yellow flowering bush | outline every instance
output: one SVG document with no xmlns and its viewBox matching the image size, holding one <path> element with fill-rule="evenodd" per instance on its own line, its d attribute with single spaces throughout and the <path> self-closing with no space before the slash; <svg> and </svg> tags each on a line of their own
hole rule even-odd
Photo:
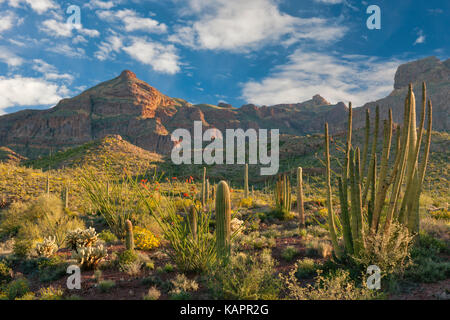
<svg viewBox="0 0 450 320">
<path fill-rule="evenodd" d="M 144 228 L 137 226 L 134 229 L 134 237 L 136 249 L 137 248 L 141 250 L 150 250 L 159 246 L 160 244 L 160 240 L 150 231 Z"/>
</svg>

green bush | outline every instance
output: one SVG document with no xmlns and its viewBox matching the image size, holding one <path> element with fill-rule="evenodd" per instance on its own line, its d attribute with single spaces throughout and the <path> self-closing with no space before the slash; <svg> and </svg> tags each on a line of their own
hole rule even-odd
<svg viewBox="0 0 450 320">
<path fill-rule="evenodd" d="M 103 280 L 98 283 L 98 287 L 100 291 L 100 292 L 105 293 L 109 292 L 112 288 L 114 288 L 116 284 L 115 281 L 109 280 Z"/>
<path fill-rule="evenodd" d="M 24 295 L 29 292 L 29 285 L 28 281 L 24 278 L 20 278 L 9 283 L 6 289 L 6 294 L 9 300 L 14 300 L 14 299 L 22 297 Z"/>
<path fill-rule="evenodd" d="M 285 248 L 282 253 L 281 256 L 285 261 L 290 262 L 294 260 L 294 258 L 298 256 L 299 255 L 299 251 L 295 248 L 291 246 L 289 246 Z"/>
<path fill-rule="evenodd" d="M 289 292 L 289 298 L 296 300 L 370 300 L 380 298 L 382 297 L 380 293 L 375 290 L 371 290 L 363 286 L 359 286 L 351 279 L 348 271 L 342 270 L 338 270 L 327 275 L 322 275 L 319 270 L 319 275 L 315 278 L 315 282 L 313 285 L 309 284 L 303 287 L 297 282 L 296 272 L 295 268 L 288 276 L 282 277 L 284 280 Z"/>
<path fill-rule="evenodd" d="M 114 243 L 118 241 L 118 239 L 110 230 L 106 230 L 106 229 L 104 230 L 98 234 L 98 238 L 102 240 L 106 243 Z"/>
<path fill-rule="evenodd" d="M 55 237 L 56 244 L 60 247 L 64 244 L 65 237 L 67 232 L 83 226 L 83 222 L 77 218 L 71 217 L 64 213 L 61 199 L 53 195 L 43 195 L 25 204 L 14 204 L 6 211 L 0 224 L 0 230 L 9 236 L 14 236 L 18 239 L 22 240 L 39 241 L 51 235 Z"/>
<path fill-rule="evenodd" d="M 64 291 L 60 288 L 56 288 L 52 286 L 51 286 L 47 288 L 41 288 L 39 291 L 40 296 L 39 300 L 62 300 L 63 298 Z"/>
<path fill-rule="evenodd" d="M 297 271 L 296 269 L 295 276 L 299 279 L 303 279 L 311 277 L 317 274 L 317 270 L 319 267 L 315 262 L 313 259 L 307 258 L 303 258 L 305 259 L 298 260 L 296 265 Z"/>
<path fill-rule="evenodd" d="M 277 299 L 279 295 L 281 286 L 280 282 L 275 274 L 275 263 L 270 253 L 270 250 L 265 250 L 262 252 L 253 256 L 243 253 L 239 253 L 231 257 L 230 261 L 219 268 L 209 280 L 209 286 L 217 297 L 221 299 L 262 300 L 270 300 Z"/>
<path fill-rule="evenodd" d="M 12 271 L 10 267 L 7 266 L 5 262 L 0 261 L 0 285 L 4 283 L 7 283 L 11 281 L 12 280 L 12 276 L 11 275 Z"/>
</svg>

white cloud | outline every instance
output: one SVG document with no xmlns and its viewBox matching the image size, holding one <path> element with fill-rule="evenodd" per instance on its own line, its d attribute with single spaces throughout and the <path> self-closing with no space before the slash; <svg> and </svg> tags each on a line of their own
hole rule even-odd
<svg viewBox="0 0 450 320">
<path fill-rule="evenodd" d="M 43 74 L 44 79 L 49 80 L 62 80 L 67 82 L 70 83 L 74 80 L 73 76 L 69 74 L 60 74 L 57 69 L 57 68 L 52 65 L 51 65 L 40 59 L 34 59 L 32 69 L 42 74 Z"/>
<path fill-rule="evenodd" d="M 16 67 L 22 65 L 24 61 L 23 59 L 10 51 L 6 47 L 0 46 L 0 62 L 6 63 L 9 67 Z"/>
<path fill-rule="evenodd" d="M 152 42 L 142 38 L 134 37 L 132 45 L 131 45 L 122 49 L 134 59 L 144 64 L 149 65 L 156 71 L 161 73 L 174 74 L 180 71 L 180 67 L 179 56 L 177 55 L 175 47 L 171 45 L 166 45 L 156 42 Z"/>
<path fill-rule="evenodd" d="M 38 14 L 42 14 L 46 12 L 51 9 L 55 9 L 60 8 L 58 4 L 51 0 L 8 0 L 9 6 L 17 8 L 21 6 L 21 4 L 25 4 L 29 5 L 32 9 L 34 11 L 38 13 Z"/>
<path fill-rule="evenodd" d="M 50 19 L 43 21 L 41 29 L 43 31 L 49 35 L 57 37 L 73 37 L 73 31 L 76 30 L 81 34 L 90 37 L 97 37 L 101 34 L 96 30 L 83 28 L 82 26 L 76 25 L 53 19 Z"/>
<path fill-rule="evenodd" d="M 5 31 L 9 30 L 10 29 L 16 25 L 20 25 L 23 21 L 23 19 L 17 17 L 17 16 L 14 12 L 10 11 L 3 11 L 5 12 L 0 12 L 0 34 Z"/>
<path fill-rule="evenodd" d="M 0 114 L 5 113 L 5 109 L 9 107 L 20 106 L 27 106 L 50 105 L 55 104 L 70 93 L 66 86 L 53 83 L 43 79 L 18 76 L 11 78 L 0 76 Z"/>
<path fill-rule="evenodd" d="M 286 45 L 305 39 L 320 41 L 331 41 L 339 39 L 345 34 L 346 28 L 340 25 L 333 24 L 330 20 L 318 18 L 303 18 L 295 17 L 280 11 L 276 0 L 218 0 L 214 1 L 204 0 L 189 0 L 189 9 L 182 12 L 185 16 L 193 16 L 199 19 L 186 26 L 180 26 L 176 28 L 176 33 L 169 37 L 170 41 L 193 47 L 213 50 L 218 49 L 235 51 L 240 50 L 246 51 L 268 42 L 281 42 Z"/>
<path fill-rule="evenodd" d="M 122 48 L 123 44 L 122 38 L 116 35 L 112 35 L 107 38 L 106 41 L 102 41 L 98 47 L 99 50 L 94 53 L 94 56 L 98 59 L 102 61 L 111 58 L 114 53 L 116 53 L 120 52 L 121 48 Z"/>
<path fill-rule="evenodd" d="M 156 20 L 150 18 L 146 18 L 140 17 L 136 11 L 129 9 L 125 9 L 117 11 L 111 11 L 107 10 L 101 11 L 96 12 L 100 19 L 111 22 L 121 21 L 124 25 L 124 28 L 126 32 L 139 31 L 137 30 L 155 33 L 163 33 L 167 31 L 167 26 L 163 23 L 161 23 Z"/>
<path fill-rule="evenodd" d="M 422 30 L 419 30 L 417 36 L 419 37 L 415 40 L 414 45 L 425 43 L 426 39 L 425 35 L 424 35 Z"/>
<path fill-rule="evenodd" d="M 114 7 L 122 1 L 104 1 L 96 0 L 92 0 L 87 3 L 84 6 L 90 9 L 97 9 L 95 8 L 104 9 L 110 9 Z"/>
<path fill-rule="evenodd" d="M 273 69 L 270 75 L 261 81 L 249 81 L 243 85 L 243 98 L 250 103 L 261 105 L 270 105 L 282 103 L 296 103 L 308 100 L 316 94 L 320 94 L 326 99 L 335 103 L 342 101 L 346 102 L 351 101 L 356 106 L 360 106 L 366 102 L 375 100 L 385 96 L 393 90 L 393 83 L 396 70 L 401 62 L 393 59 L 388 61 L 370 57 L 356 55 L 348 56 L 330 55 L 314 52 L 305 52 L 297 49 L 289 58 L 288 62 Z"/>
<path fill-rule="evenodd" d="M 86 56 L 85 50 L 81 48 L 76 48 L 72 47 L 67 44 L 58 45 L 49 47 L 46 49 L 47 51 L 73 58 L 82 58 Z"/>
</svg>

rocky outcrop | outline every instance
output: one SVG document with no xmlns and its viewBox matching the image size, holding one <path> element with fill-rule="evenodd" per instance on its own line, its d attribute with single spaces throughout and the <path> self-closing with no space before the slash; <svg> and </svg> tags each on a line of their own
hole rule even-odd
<svg viewBox="0 0 450 320">
<path fill-rule="evenodd" d="M 381 112 L 380 115 L 384 120 L 387 116 L 389 108 L 392 108 L 394 121 L 399 123 L 403 121 L 403 112 L 404 100 L 407 94 L 409 83 L 413 84 L 416 99 L 417 111 L 417 118 L 419 121 L 420 115 L 420 109 L 422 98 L 422 82 L 426 81 L 427 89 L 427 98 L 432 100 L 433 108 L 433 130 L 449 132 L 450 128 L 450 64 L 448 59 L 444 63 L 435 57 L 430 57 L 418 61 L 410 62 L 400 66 L 396 72 L 394 88 L 393 92 L 385 98 L 372 102 L 367 103 L 361 108 L 355 110 L 354 126 L 359 127 L 364 126 L 366 109 L 370 109 L 373 117 L 375 114 L 375 107 L 379 104 Z"/>
</svg>

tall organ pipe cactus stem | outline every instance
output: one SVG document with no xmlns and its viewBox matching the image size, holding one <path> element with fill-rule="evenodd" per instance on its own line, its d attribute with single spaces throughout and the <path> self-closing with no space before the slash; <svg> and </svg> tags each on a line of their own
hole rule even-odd
<svg viewBox="0 0 450 320">
<path fill-rule="evenodd" d="M 326 169 L 326 177 L 327 197 L 328 223 L 330 231 L 330 235 L 335 255 L 339 260 L 341 257 L 341 248 L 339 247 L 336 230 L 335 219 L 333 209 L 332 201 L 331 178 L 330 158 L 329 141 L 328 122 L 325 125 L 325 147 Z"/>
<path fill-rule="evenodd" d="M 202 206 L 205 207 L 206 203 L 206 167 L 204 167 L 203 170 L 202 188 L 201 198 Z"/>
<path fill-rule="evenodd" d="M 391 224 L 397 221 L 406 226 L 410 234 L 417 235 L 419 231 L 419 201 L 426 170 L 430 149 L 432 129 L 432 103 L 426 100 L 426 87 L 423 83 L 421 116 L 418 128 L 416 126 L 416 106 L 414 92 L 411 84 L 405 101 L 403 126 L 396 128 L 395 146 L 391 152 L 394 127 L 392 111 L 389 110 L 388 119 L 383 121 L 383 139 L 381 157 L 377 158 L 378 131 L 380 116 L 379 108 L 377 105 L 370 155 L 368 159 L 369 149 L 370 117 L 367 111 L 366 116 L 366 122 L 365 141 L 362 164 L 360 160 L 360 150 L 351 148 L 351 108 L 349 119 L 346 159 L 342 176 L 338 177 L 339 197 L 341 208 L 341 221 L 334 216 L 332 204 L 331 179 L 328 126 L 325 126 L 325 142 L 326 152 L 328 224 L 333 247 L 337 258 L 342 251 L 338 244 L 336 230 L 336 224 L 342 225 L 345 248 L 345 254 L 356 257 L 361 256 L 371 242 L 366 242 L 365 230 L 369 231 L 371 236 L 381 235 L 381 250 L 388 250 L 386 246 L 390 240 L 396 241 L 396 235 L 391 233 Z M 422 140 L 424 140 L 423 155 L 420 156 Z M 425 123 L 427 123 L 427 128 L 425 137 Z M 378 168 L 376 160 L 380 159 Z M 391 153 L 396 155 L 392 160 Z M 384 220 L 384 227 L 380 224 Z M 351 192 L 349 198 L 347 192 Z"/>
<path fill-rule="evenodd" d="M 302 168 L 298 166 L 297 171 L 297 206 L 300 219 L 300 225 L 303 229 L 305 226 L 305 216 L 304 209 L 303 188 L 303 175 Z"/>
<path fill-rule="evenodd" d="M 225 181 L 221 181 L 217 186 L 215 206 L 216 220 L 216 239 L 217 253 L 219 257 L 223 258 L 227 257 L 230 253 L 231 229 L 231 204 L 230 191 L 228 186 Z"/>
</svg>

